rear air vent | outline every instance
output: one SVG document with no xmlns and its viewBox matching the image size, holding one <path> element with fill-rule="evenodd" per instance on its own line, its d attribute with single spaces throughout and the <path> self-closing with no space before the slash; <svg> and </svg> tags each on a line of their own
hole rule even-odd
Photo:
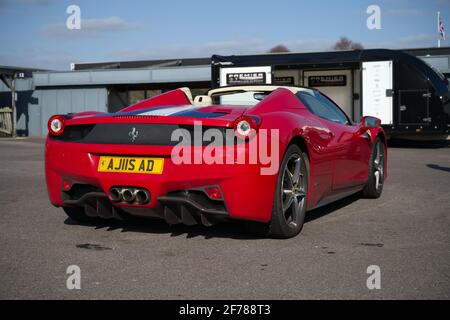
<svg viewBox="0 0 450 320">
<path fill-rule="evenodd" d="M 60 136 L 49 136 L 50 139 L 67 142 L 91 144 L 110 144 L 133 145 L 144 145 L 173 146 L 178 145 L 181 141 L 172 141 L 172 133 L 177 129 L 184 129 L 190 134 L 182 140 L 190 143 L 194 138 L 194 125 L 160 124 L 97 124 L 95 125 L 70 125 L 66 127 L 64 133 Z M 224 138 L 227 137 L 225 127 L 215 127 L 213 128 L 221 131 Z M 202 126 L 203 132 L 213 127 Z M 237 143 L 234 136 L 229 144 Z M 205 141 L 201 145 L 209 145 L 211 141 Z"/>
<path fill-rule="evenodd" d="M 63 134 L 59 136 L 55 136 L 49 135 L 49 138 L 56 140 L 59 140 L 69 142 L 80 142 L 84 140 L 86 136 L 90 133 L 95 126 L 96 125 L 77 125 L 75 126 L 66 126 L 64 131 Z"/>
</svg>

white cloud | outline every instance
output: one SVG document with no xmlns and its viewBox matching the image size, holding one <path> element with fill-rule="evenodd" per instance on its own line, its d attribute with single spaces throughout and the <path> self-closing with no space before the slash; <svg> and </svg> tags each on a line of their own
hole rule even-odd
<svg viewBox="0 0 450 320">
<path fill-rule="evenodd" d="M 412 9 L 390 9 L 383 12 L 381 13 L 389 16 L 398 16 L 405 17 L 418 16 L 422 16 L 429 15 L 429 12 L 423 11 L 424 10 Z"/>
<path fill-rule="evenodd" d="M 18 0 L 25 3 L 27 3 L 37 5 L 48 5 L 52 3 L 54 1 L 52 0 Z"/>
<path fill-rule="evenodd" d="M 441 6 L 445 6 L 450 5 L 450 0 L 436 0 L 437 5 Z"/>
<path fill-rule="evenodd" d="M 293 52 L 307 52 L 326 51 L 330 51 L 338 39 L 331 40 L 329 39 L 324 39 L 320 40 L 293 40 L 282 42 L 281 43 L 285 45 Z"/>
<path fill-rule="evenodd" d="M 15 3 L 19 3 L 33 5 L 45 6 L 49 5 L 55 1 L 52 0 L 0 0 L 0 7 L 3 7 L 8 6 Z"/>
<path fill-rule="evenodd" d="M 364 45 L 368 48 L 384 48 L 399 49 L 410 48 L 425 47 L 434 46 L 437 42 L 438 37 L 437 34 L 429 34 L 423 33 L 421 34 L 417 34 L 398 38 L 390 41 L 374 43 L 365 43 Z"/>
<path fill-rule="evenodd" d="M 103 34 L 115 32 L 125 32 L 137 28 L 139 24 L 128 22 L 121 18 L 116 16 L 112 16 L 107 18 L 85 19 L 81 18 L 81 29 L 77 30 L 69 30 L 65 23 L 58 23 L 45 25 L 38 31 L 42 36 L 49 37 L 66 38 L 70 39 L 74 37 L 80 38 L 89 37 L 97 37 Z"/>
<path fill-rule="evenodd" d="M 334 42 L 330 40 L 292 40 L 280 41 L 275 43 L 271 43 L 259 38 L 242 38 L 240 39 L 227 40 L 221 41 L 209 42 L 198 44 L 174 44 L 162 46 L 149 46 L 116 51 L 111 53 L 111 59 L 120 60 L 135 59 L 164 59 L 181 58 L 204 57 L 208 57 L 214 54 L 226 55 L 237 54 L 258 54 L 268 52 L 270 48 L 280 44 L 284 45 L 293 52 L 305 52 L 330 50 Z"/>
<path fill-rule="evenodd" d="M 110 53 L 110 60 L 134 60 L 157 59 L 191 58 L 194 57 L 208 57 L 214 54 L 228 55 L 237 54 L 259 54 L 267 52 L 269 49 L 279 44 L 285 45 L 292 52 L 310 52 L 331 51 L 333 46 L 337 39 L 330 39 L 314 40 L 310 39 L 300 40 L 288 40 L 273 42 L 273 43 L 257 38 L 243 38 L 241 39 L 229 40 L 213 42 L 207 42 L 202 44 L 180 45 L 175 44 L 163 46 L 149 46 L 138 48 L 130 48 L 126 50 L 121 50 Z M 383 42 L 361 42 L 365 48 L 379 48 L 396 49 L 426 47 L 435 45 L 437 35 L 424 33 L 406 36 Z"/>
<path fill-rule="evenodd" d="M 261 52 L 265 46 L 263 41 L 261 39 L 253 38 L 251 39 L 245 39 L 222 41 L 212 42 L 208 42 L 201 44 L 170 44 L 162 46 L 148 46 L 137 48 L 131 48 L 123 50 L 119 50 L 110 54 L 116 59 L 155 59 L 176 58 L 183 57 L 187 58 L 194 57 L 207 57 L 215 53 L 220 54 L 240 54 Z"/>
<path fill-rule="evenodd" d="M 71 62 L 74 62 L 79 60 L 71 53 L 61 50 L 40 50 L 32 48 L 27 48 L 27 49 L 16 51 L 9 51 L 0 53 L 0 65 L 5 65 L 34 68 L 56 70 L 69 70 Z"/>
<path fill-rule="evenodd" d="M 329 39 L 315 40 L 310 39 L 300 40 L 290 40 L 271 42 L 258 38 L 241 38 L 236 39 L 195 44 L 177 44 L 131 48 L 124 50 L 120 50 L 106 54 L 102 52 L 93 55 L 87 58 L 90 62 L 95 61 L 114 61 L 189 58 L 209 57 L 213 54 L 231 55 L 232 54 L 259 54 L 264 53 L 276 45 L 283 44 L 293 52 L 307 52 L 330 51 L 337 39 Z M 0 53 L 0 65 L 8 65 L 25 66 L 48 69 L 64 70 L 68 70 L 71 62 L 83 62 L 77 54 L 73 52 L 48 50 L 27 49 L 14 52 Z M 367 42 L 363 43 L 365 48 L 384 48 L 397 49 L 432 46 L 436 44 L 437 35 L 427 33 L 402 37 L 384 42 Z M 102 54 L 103 58 L 99 60 L 97 55 Z"/>
</svg>

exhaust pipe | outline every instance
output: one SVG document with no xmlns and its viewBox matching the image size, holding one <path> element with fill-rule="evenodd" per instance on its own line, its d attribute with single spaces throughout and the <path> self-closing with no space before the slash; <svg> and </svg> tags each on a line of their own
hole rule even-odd
<svg viewBox="0 0 450 320">
<path fill-rule="evenodd" d="M 135 199 L 138 204 L 144 204 L 149 202 L 150 198 L 149 194 L 146 190 L 140 189 L 136 189 L 134 193 L 134 195 Z"/>
<path fill-rule="evenodd" d="M 111 201 L 115 202 L 119 202 L 122 201 L 123 197 L 123 191 L 121 189 L 117 188 L 111 188 L 109 194 Z"/>
<path fill-rule="evenodd" d="M 146 189 L 121 187 L 112 187 L 109 192 L 109 197 L 112 202 L 125 202 L 130 203 L 145 204 L 150 201 L 150 193 Z"/>
<path fill-rule="evenodd" d="M 129 203 L 135 202 L 134 201 L 135 199 L 135 195 L 133 191 L 129 189 L 123 189 L 122 194 L 123 200 Z"/>
</svg>

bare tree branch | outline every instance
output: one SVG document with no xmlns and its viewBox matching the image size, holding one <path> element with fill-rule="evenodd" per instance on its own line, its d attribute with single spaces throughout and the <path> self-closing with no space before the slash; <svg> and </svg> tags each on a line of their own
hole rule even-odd
<svg viewBox="0 0 450 320">
<path fill-rule="evenodd" d="M 290 50 L 285 46 L 281 44 L 278 45 L 272 48 L 267 52 L 271 53 L 277 53 L 290 52 Z"/>
<path fill-rule="evenodd" d="M 346 37 L 341 37 L 335 44 L 333 48 L 335 50 L 341 51 L 342 50 L 359 50 L 363 49 L 363 45 L 361 43 L 355 42 L 354 42 Z"/>
</svg>

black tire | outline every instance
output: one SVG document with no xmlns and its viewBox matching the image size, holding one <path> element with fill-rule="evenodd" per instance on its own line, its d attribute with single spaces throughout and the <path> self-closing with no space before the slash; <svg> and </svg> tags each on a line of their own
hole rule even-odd
<svg viewBox="0 0 450 320">
<path fill-rule="evenodd" d="M 261 223 L 248 223 L 252 232 L 260 236 L 284 239 L 293 237 L 299 234 L 302 230 L 306 212 L 307 198 L 309 182 L 309 159 L 306 153 L 300 149 L 297 145 L 290 145 L 285 153 L 279 170 L 272 212 L 272 218 L 270 222 L 265 224 Z M 293 180 L 296 171 L 291 166 L 296 164 L 298 159 L 300 162 L 300 174 L 297 185 L 292 185 L 292 193 L 285 193 L 287 187 L 286 183 Z M 288 176 L 286 169 L 290 171 L 294 170 L 294 175 Z M 287 197 L 292 197 L 293 201 L 290 206 L 288 204 L 291 198 Z M 295 200 L 299 208 L 296 210 Z"/>
<path fill-rule="evenodd" d="M 368 181 L 361 193 L 363 198 L 370 198 L 374 199 L 380 197 L 383 189 L 384 182 L 384 178 L 386 159 L 386 147 L 383 141 L 378 137 L 372 148 L 368 170 Z M 378 183 L 377 180 L 377 174 L 378 176 Z"/>
<path fill-rule="evenodd" d="M 91 223 L 95 223 L 101 221 L 99 218 L 95 218 L 87 216 L 85 213 L 84 208 L 80 207 L 63 207 L 63 209 L 67 216 L 71 218 L 73 220 L 77 222 L 90 224 Z"/>
</svg>

